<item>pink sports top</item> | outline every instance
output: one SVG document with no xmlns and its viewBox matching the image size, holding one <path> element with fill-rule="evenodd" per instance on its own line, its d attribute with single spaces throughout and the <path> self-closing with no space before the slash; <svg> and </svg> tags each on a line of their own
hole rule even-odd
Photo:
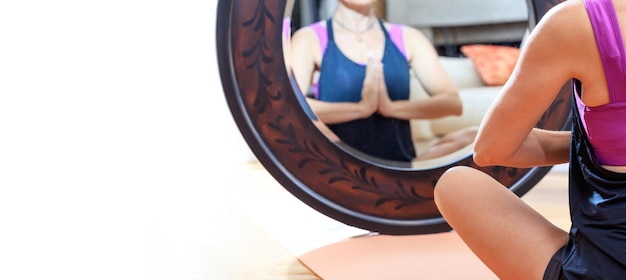
<svg viewBox="0 0 626 280">
<path fill-rule="evenodd" d="M 604 165 L 621 166 L 626 166 L 626 54 L 615 10 L 611 0 L 599 0 L 597 1 L 584 1 L 589 15 L 605 71 L 610 99 L 609 103 L 595 107 L 586 106 L 582 101 L 579 93 L 575 93 L 578 110 L 589 141 L 594 151 L 597 162 Z"/>
</svg>

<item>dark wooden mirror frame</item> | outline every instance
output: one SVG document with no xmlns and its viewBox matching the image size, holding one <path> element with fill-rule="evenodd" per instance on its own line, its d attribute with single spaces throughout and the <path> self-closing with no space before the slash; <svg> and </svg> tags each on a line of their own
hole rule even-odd
<svg viewBox="0 0 626 280">
<path fill-rule="evenodd" d="M 433 188 L 440 175 L 451 166 L 460 165 L 472 166 L 488 173 L 520 196 L 530 190 L 552 167 L 523 168 L 495 167 L 482 168 L 475 165 L 470 155 L 457 161 L 427 169 L 415 169 L 399 167 L 359 156 L 332 142 L 318 130 L 311 121 L 314 117 L 294 81 L 287 72 L 283 55 L 282 32 L 283 17 L 287 0 L 220 0 L 217 11 L 216 36 L 218 61 L 223 89 L 231 112 L 244 138 L 259 161 L 279 183 L 300 200 L 323 214 L 349 225 L 384 234 L 400 235 L 442 232 L 451 229 L 439 213 L 433 201 Z M 556 100 L 538 123 L 537 127 L 554 130 L 570 130 L 571 114 L 570 109 L 572 84 L 565 84 Z M 530 29 L 551 8 L 564 0 L 527 0 Z"/>
</svg>

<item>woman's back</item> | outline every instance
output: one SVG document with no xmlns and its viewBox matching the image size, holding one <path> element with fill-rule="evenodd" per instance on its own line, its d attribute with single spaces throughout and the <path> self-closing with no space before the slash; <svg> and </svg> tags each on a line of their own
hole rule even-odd
<svg viewBox="0 0 626 280">
<path fill-rule="evenodd" d="M 587 13 L 577 25 L 582 34 L 578 44 L 574 42 L 567 42 L 574 53 L 585 51 L 587 56 L 573 56 L 571 64 L 576 71 L 574 77 L 581 81 L 576 88 L 570 157 L 569 188 L 569 201 L 572 224 L 568 242 L 562 254 L 562 266 L 567 279 L 620 279 L 626 272 L 626 235 L 626 174 L 612 172 L 608 170 L 623 170 L 626 163 L 626 128 L 626 52 L 621 30 L 626 30 L 620 26 L 619 13 L 611 0 L 582 0 L 564 8 L 564 16 L 571 16 L 582 8 Z"/>
</svg>

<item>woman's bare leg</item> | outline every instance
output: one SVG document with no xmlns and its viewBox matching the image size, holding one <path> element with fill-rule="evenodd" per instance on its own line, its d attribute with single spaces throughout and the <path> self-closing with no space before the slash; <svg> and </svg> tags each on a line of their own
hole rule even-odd
<svg viewBox="0 0 626 280">
<path fill-rule="evenodd" d="M 478 170 L 468 167 L 454 167 L 446 172 L 440 179 L 435 188 L 435 201 L 441 213 L 448 223 L 459 235 L 475 254 L 501 279 L 542 279 L 546 267 L 553 254 L 567 242 L 568 233 L 555 226 L 526 204 L 512 192 L 488 175 Z"/>
</svg>

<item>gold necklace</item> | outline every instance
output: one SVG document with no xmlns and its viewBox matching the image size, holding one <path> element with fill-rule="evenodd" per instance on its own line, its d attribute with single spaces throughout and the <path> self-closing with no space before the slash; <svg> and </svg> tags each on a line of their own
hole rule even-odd
<svg viewBox="0 0 626 280">
<path fill-rule="evenodd" d="M 355 30 L 350 28 L 339 21 L 335 18 L 333 16 L 333 21 L 337 23 L 340 27 L 356 35 L 358 43 L 362 41 L 362 35 L 366 32 L 373 28 L 375 22 L 376 17 L 371 18 L 370 22 L 366 28 L 360 31 Z"/>
</svg>

